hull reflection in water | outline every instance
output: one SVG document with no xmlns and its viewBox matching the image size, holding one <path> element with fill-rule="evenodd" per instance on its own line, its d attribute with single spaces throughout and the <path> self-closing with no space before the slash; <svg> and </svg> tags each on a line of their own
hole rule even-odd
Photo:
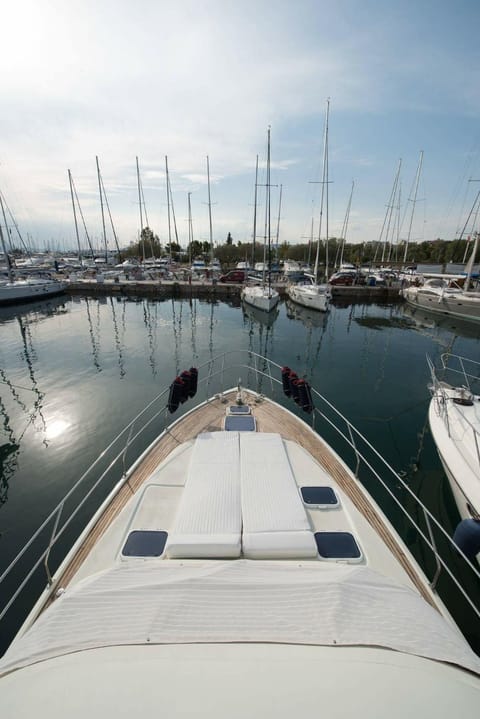
<svg viewBox="0 0 480 719">
<path fill-rule="evenodd" d="M 413 322 L 417 327 L 421 329 L 440 330 L 450 332 L 456 335 L 468 338 L 478 338 L 480 333 L 479 326 L 472 323 L 453 316 L 445 316 L 434 313 L 422 308 L 414 307 L 409 304 L 402 305 L 402 316 Z"/>
</svg>

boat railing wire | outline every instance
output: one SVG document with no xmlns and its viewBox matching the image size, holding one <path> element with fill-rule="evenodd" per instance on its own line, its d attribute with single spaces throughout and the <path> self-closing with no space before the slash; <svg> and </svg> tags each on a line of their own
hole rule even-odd
<svg viewBox="0 0 480 719">
<path fill-rule="evenodd" d="M 110 485 L 103 491 L 116 491 L 128 480 L 129 474 L 154 441 L 170 429 L 171 417 L 168 407 L 170 387 L 161 392 L 135 417 L 124 427 L 74 484 L 2 573 L 0 577 L 0 619 L 1 621 L 43 563 L 47 585 L 42 587 L 55 592 L 55 569 L 50 566 L 51 553 L 74 520 L 83 512 L 87 514 L 85 505 L 97 490 L 104 485 L 106 478 L 112 479 L 112 472 L 116 470 L 114 489 Z M 387 492 L 407 521 L 431 552 L 436 564 L 435 574 L 430 583 L 434 590 L 441 570 L 445 571 L 465 600 L 480 619 L 480 612 L 438 551 L 432 527 L 436 529 L 463 560 L 473 574 L 480 580 L 480 572 L 465 555 L 430 511 L 418 498 L 405 481 L 360 432 L 319 392 L 311 388 L 314 406 L 310 415 L 312 428 L 315 432 L 321 423 L 330 428 L 353 452 L 353 462 L 350 456 L 342 459 L 358 478 L 360 470 L 365 470 Z M 234 350 L 214 357 L 198 367 L 198 399 L 194 408 L 203 401 L 207 402 L 238 385 L 256 392 L 260 399 L 269 396 L 285 406 L 289 401 L 283 393 L 280 365 L 250 350 Z M 409 495 L 416 510 L 425 516 L 426 533 L 397 496 L 396 488 L 400 486 Z M 7 600 L 2 587 L 28 554 L 28 562 L 21 579 L 16 577 L 15 588 Z M 139 456 L 127 472 L 127 454 L 133 447 Z M 56 569 L 70 549 L 70 544 L 56 560 Z M 292 402 L 291 411 L 301 415 L 302 410 Z M 145 438 L 142 448 L 138 453 L 138 440 Z M 90 519 L 91 515 L 81 518 L 85 526 Z M 34 557 L 29 555 L 35 547 L 38 553 Z M 69 502 L 74 504 L 63 517 Z M 183 409 L 182 414 L 176 421 L 180 421 L 187 410 Z M 161 430 L 156 429 L 160 417 Z M 82 489 L 80 500 L 75 496 Z M 199 397 L 205 391 L 205 401 Z M 44 536 L 49 529 L 48 539 Z M 239 373 L 246 373 L 246 379 Z"/>
<path fill-rule="evenodd" d="M 451 373 L 460 374 L 463 378 L 465 382 L 465 386 L 471 391 L 471 385 L 469 380 L 480 381 L 480 362 L 475 360 L 451 353 L 447 352 L 442 354 L 440 358 L 442 365 L 442 369 Z"/>
</svg>

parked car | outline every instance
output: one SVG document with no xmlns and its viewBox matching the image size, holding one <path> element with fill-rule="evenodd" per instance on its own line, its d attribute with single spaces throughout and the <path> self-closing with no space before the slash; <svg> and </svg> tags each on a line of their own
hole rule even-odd
<svg viewBox="0 0 480 719">
<path fill-rule="evenodd" d="M 247 271 L 240 269 L 234 269 L 219 277 L 219 282 L 241 283 L 245 281 L 247 277 Z"/>
<path fill-rule="evenodd" d="M 338 272 L 331 276 L 328 282 L 333 285 L 353 285 L 356 278 L 356 273 L 352 272 L 344 271 L 346 272 Z"/>
</svg>

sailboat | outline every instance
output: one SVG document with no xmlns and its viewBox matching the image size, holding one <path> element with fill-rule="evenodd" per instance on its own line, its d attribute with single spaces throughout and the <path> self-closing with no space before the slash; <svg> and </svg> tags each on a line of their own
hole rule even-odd
<svg viewBox="0 0 480 719">
<path fill-rule="evenodd" d="M 264 245 L 264 252 L 262 274 L 262 283 L 259 285 L 248 285 L 243 288 L 241 296 L 244 302 L 258 309 L 266 312 L 270 312 L 275 309 L 279 301 L 279 294 L 271 285 L 271 215 L 270 192 L 270 126 L 267 133 L 267 165 L 266 188 L 265 224 Z M 256 209 L 255 207 L 254 222 L 254 237 L 256 232 Z"/>
<path fill-rule="evenodd" d="M 0 240 L 6 264 L 8 275 L 8 280 L 0 283 L 0 305 L 17 304 L 24 302 L 39 300 L 54 295 L 63 293 L 66 287 L 66 282 L 39 277 L 35 278 L 21 279 L 16 278 L 13 269 L 6 245 L 1 223 L 0 224 Z M 7 229 L 3 201 L 1 193 L 0 194 L 0 204 L 5 224 L 5 229 Z"/>
<path fill-rule="evenodd" d="M 328 275 L 328 130 L 329 108 L 329 100 L 327 100 L 324 140 L 322 184 L 320 213 L 315 265 L 313 275 L 305 272 L 305 276 L 309 282 L 305 284 L 290 284 L 287 288 L 287 293 L 291 300 L 303 306 L 324 312 L 328 311 L 331 298 L 330 286 L 326 283 L 318 284 L 318 271 L 320 242 L 324 204 L 325 200 L 326 208 L 326 236 L 327 252 L 326 269 Z"/>
</svg>

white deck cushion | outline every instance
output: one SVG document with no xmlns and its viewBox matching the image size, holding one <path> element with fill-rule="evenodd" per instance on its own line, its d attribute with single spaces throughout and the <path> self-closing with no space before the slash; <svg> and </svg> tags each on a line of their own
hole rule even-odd
<svg viewBox="0 0 480 719">
<path fill-rule="evenodd" d="M 317 556 L 317 548 L 295 478 L 293 474 L 282 438 L 277 434 L 257 433 L 240 433 L 240 474 L 243 527 L 243 556 L 250 558 L 268 559 L 283 558 L 307 558 Z"/>
<path fill-rule="evenodd" d="M 233 558 L 240 557 L 242 520 L 241 513 L 239 463 L 239 432 L 215 432 L 201 434 L 196 438 L 189 467 L 187 479 L 173 529 L 167 540 L 166 553 L 169 558 Z"/>
</svg>

